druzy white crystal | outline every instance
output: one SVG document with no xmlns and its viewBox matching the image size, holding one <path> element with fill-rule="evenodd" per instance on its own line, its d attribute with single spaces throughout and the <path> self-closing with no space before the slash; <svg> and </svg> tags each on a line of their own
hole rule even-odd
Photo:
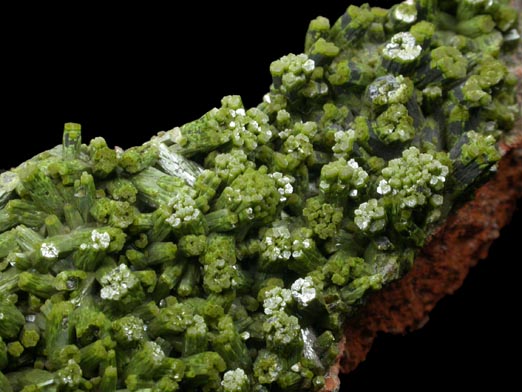
<svg viewBox="0 0 522 392">
<path fill-rule="evenodd" d="M 139 282 L 127 265 L 122 263 L 118 266 L 103 276 L 100 280 L 100 282 L 103 286 L 100 291 L 100 296 L 102 299 L 115 300 L 119 300 L 127 294 L 130 288 L 134 287 Z"/>
<path fill-rule="evenodd" d="M 243 390 L 242 385 L 248 381 L 248 377 L 245 372 L 242 368 L 237 368 L 234 370 L 230 370 L 224 373 L 223 378 L 221 382 L 222 387 L 225 392 L 239 392 Z"/>
<path fill-rule="evenodd" d="M 279 287 L 275 287 L 266 293 L 264 303 L 263 301 L 264 313 L 268 315 L 272 315 L 275 312 L 284 310 L 287 304 L 291 302 L 292 298 L 292 294 L 291 290 Z"/>
<path fill-rule="evenodd" d="M 377 193 L 384 195 L 388 194 L 391 190 L 391 187 L 385 179 L 381 179 L 377 187 Z"/>
<path fill-rule="evenodd" d="M 302 306 L 307 306 L 311 301 L 315 299 L 317 294 L 311 277 L 307 276 L 308 277 L 297 279 L 291 286 L 291 290 L 293 298 Z"/>
<path fill-rule="evenodd" d="M 410 61 L 414 60 L 419 57 L 422 51 L 422 47 L 416 43 L 414 36 L 408 32 L 401 32 L 394 35 L 391 39 L 389 43 L 384 47 L 383 52 L 384 57 L 391 59 L 398 59 L 404 61 Z"/>
<path fill-rule="evenodd" d="M 96 230 L 93 230 L 91 234 L 92 247 L 95 249 L 107 249 L 110 244 L 111 239 L 109 234 L 106 232 L 100 232 Z"/>
<path fill-rule="evenodd" d="M 40 249 L 41 256 L 48 259 L 54 259 L 58 257 L 59 253 L 59 252 L 56 246 L 52 243 L 45 243 L 45 242 L 41 244 Z"/>
</svg>

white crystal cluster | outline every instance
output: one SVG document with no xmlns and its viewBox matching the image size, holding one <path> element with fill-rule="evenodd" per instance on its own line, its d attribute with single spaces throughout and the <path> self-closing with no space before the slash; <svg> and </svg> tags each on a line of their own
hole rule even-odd
<svg viewBox="0 0 522 392">
<path fill-rule="evenodd" d="M 135 277 L 133 273 L 126 264 L 121 264 L 101 277 L 100 282 L 103 286 L 100 291 L 100 296 L 102 299 L 113 300 L 118 300 L 122 298 L 134 287 L 139 284 L 139 280 Z"/>
<path fill-rule="evenodd" d="M 291 290 L 279 287 L 274 287 L 266 293 L 265 298 L 263 303 L 264 313 L 267 315 L 271 315 L 279 311 L 283 311 L 286 307 L 292 300 L 292 292 Z"/>
<path fill-rule="evenodd" d="M 419 45 L 417 43 L 414 36 L 408 32 L 399 32 L 392 37 L 389 43 L 385 46 L 383 50 L 383 54 L 384 58 L 391 59 L 396 59 L 405 62 L 409 62 L 414 60 L 418 58 L 422 52 L 422 47 Z"/>
<path fill-rule="evenodd" d="M 109 233 L 105 232 L 101 232 L 97 230 L 92 230 L 90 238 L 90 242 L 80 244 L 80 249 L 84 250 L 88 249 L 99 250 L 104 250 L 108 248 L 110 244 L 111 240 Z"/>
<path fill-rule="evenodd" d="M 275 172 L 268 175 L 275 180 L 279 194 L 281 195 L 280 202 L 285 202 L 288 198 L 294 191 L 292 184 L 295 182 L 295 178 L 289 175 L 286 175 L 280 172 Z"/>
<path fill-rule="evenodd" d="M 171 201 L 170 205 L 173 209 L 173 213 L 165 220 L 174 228 L 179 228 L 184 223 L 195 221 L 199 219 L 202 213 L 196 206 L 195 201 L 188 195 L 180 193 L 174 196 Z"/>
<path fill-rule="evenodd" d="M 248 385 L 248 377 L 245 372 L 242 368 L 236 368 L 236 369 L 225 372 L 222 379 L 221 384 L 224 392 L 240 392 L 244 390 L 244 385 Z"/>
<path fill-rule="evenodd" d="M 291 289 L 292 297 L 301 305 L 306 307 L 310 302 L 316 298 L 317 292 L 311 277 L 308 276 L 304 278 L 299 278 L 291 285 Z"/>
</svg>

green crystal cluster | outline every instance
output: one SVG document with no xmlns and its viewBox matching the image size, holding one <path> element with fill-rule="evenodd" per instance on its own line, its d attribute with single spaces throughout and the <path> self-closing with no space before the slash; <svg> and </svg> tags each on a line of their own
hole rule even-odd
<svg viewBox="0 0 522 392">
<path fill-rule="evenodd" d="M 517 13 L 502 0 L 420 0 L 400 3 L 389 9 L 352 6 L 332 25 L 322 16 L 310 22 L 303 54 L 290 54 L 270 64 L 273 85 L 257 107 L 246 109 L 239 96 L 229 96 L 199 119 L 155 136 L 148 143 L 125 150 L 109 148 L 102 137 L 82 145 L 80 125 L 66 124 L 62 144 L 0 175 L 0 390 L 31 392 L 80 391 L 218 391 L 227 392 L 320 390 L 335 358 L 344 320 L 352 315 L 368 294 L 407 272 L 432 229 L 464 198 L 493 172 L 500 157 L 497 144 L 503 132 L 511 130 L 517 115 L 514 89 L 517 81 L 502 62 L 501 53 L 518 45 Z"/>
</svg>

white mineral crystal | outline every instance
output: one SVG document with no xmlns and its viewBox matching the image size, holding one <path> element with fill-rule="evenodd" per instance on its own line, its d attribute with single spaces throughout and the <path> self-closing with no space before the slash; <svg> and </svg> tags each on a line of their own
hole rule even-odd
<svg viewBox="0 0 522 392">
<path fill-rule="evenodd" d="M 58 257 L 59 253 L 57 247 L 52 243 L 45 243 L 45 242 L 41 244 L 40 251 L 42 257 L 49 259 L 54 259 Z"/>
<path fill-rule="evenodd" d="M 297 302 L 303 306 L 307 306 L 313 299 L 315 299 L 317 294 L 311 277 L 307 276 L 308 277 L 297 279 L 291 286 L 291 292 L 293 297 Z"/>
</svg>

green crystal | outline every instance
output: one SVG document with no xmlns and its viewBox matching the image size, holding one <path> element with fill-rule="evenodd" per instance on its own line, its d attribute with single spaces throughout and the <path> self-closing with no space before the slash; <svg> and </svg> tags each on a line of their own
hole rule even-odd
<svg viewBox="0 0 522 392">
<path fill-rule="evenodd" d="M 430 234 L 451 213 L 454 201 L 466 198 L 494 172 L 501 155 L 498 145 L 519 116 L 514 89 L 517 81 L 503 61 L 504 53 L 518 45 L 517 13 L 502 1 L 419 1 L 396 4 L 390 10 L 353 5 L 333 24 L 321 16 L 310 23 L 303 53 L 285 55 L 271 64 L 272 85 L 258 106 L 246 109 L 240 96 L 228 96 L 200 118 L 153 137 L 149 142 L 124 150 L 110 148 L 102 137 L 83 145 L 80 124 L 65 123 L 62 144 L 0 175 L 0 371 L 0 389 L 31 391 L 131 390 L 156 391 L 196 390 L 234 392 L 281 390 L 314 391 L 323 387 L 328 369 L 336 357 L 343 322 L 356 313 L 368 294 L 403 276 Z"/>
</svg>

